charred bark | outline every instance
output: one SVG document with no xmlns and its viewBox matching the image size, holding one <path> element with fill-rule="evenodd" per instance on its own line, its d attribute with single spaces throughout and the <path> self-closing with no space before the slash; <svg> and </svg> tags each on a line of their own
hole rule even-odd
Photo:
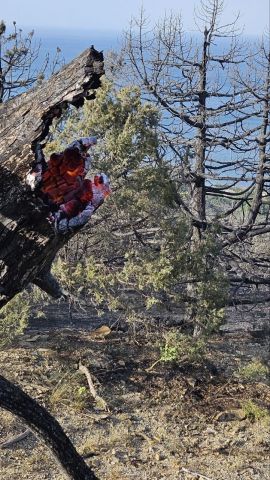
<svg viewBox="0 0 270 480">
<path fill-rule="evenodd" d="M 11 100 L 0 106 L 0 262 L 0 308 L 4 305 L 16 294 L 32 282 L 40 285 L 45 282 L 48 268 L 59 249 L 67 242 L 71 235 L 56 235 L 48 220 L 48 209 L 28 188 L 25 181 L 27 173 L 35 159 L 34 153 L 36 144 L 45 140 L 54 117 L 60 117 L 69 103 L 77 107 L 82 105 L 85 98 L 93 98 L 93 90 L 100 86 L 100 78 L 103 73 L 103 55 L 91 47 L 41 85 Z"/>
<path fill-rule="evenodd" d="M 58 422 L 47 412 L 45 408 L 40 405 L 19 388 L 8 381 L 5 377 L 0 376 L 0 407 L 4 408 L 23 419 L 33 432 L 39 436 L 51 450 L 67 477 L 74 480 L 97 480 L 97 478 L 76 450 L 69 439 L 66 435 Z"/>
</svg>

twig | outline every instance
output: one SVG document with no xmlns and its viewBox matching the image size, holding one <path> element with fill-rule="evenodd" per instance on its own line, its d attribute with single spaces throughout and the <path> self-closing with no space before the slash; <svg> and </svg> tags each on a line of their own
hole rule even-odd
<svg viewBox="0 0 270 480">
<path fill-rule="evenodd" d="M 158 360 L 154 362 L 151 366 L 145 369 L 146 372 L 148 372 L 152 371 L 155 366 L 162 361 L 160 358 Z"/>
<path fill-rule="evenodd" d="M 11 447 L 14 444 L 22 440 L 32 433 L 33 432 L 29 429 L 28 429 L 23 432 L 22 433 L 12 437 L 9 439 L 5 441 L 0 444 L 0 448 L 3 449 Z"/>
<path fill-rule="evenodd" d="M 81 360 L 79 363 L 79 371 L 84 374 L 85 374 L 87 379 L 90 392 L 96 403 L 98 403 L 104 410 L 109 411 L 108 405 L 104 399 L 98 395 L 93 383 L 93 382 L 89 369 L 81 363 Z"/>
<path fill-rule="evenodd" d="M 211 479 L 210 478 L 210 477 L 205 476 L 197 472 L 191 471 L 183 467 L 182 467 L 181 471 L 182 471 L 191 475 L 193 475 L 197 477 L 202 478 L 204 480 L 213 480 Z"/>
</svg>

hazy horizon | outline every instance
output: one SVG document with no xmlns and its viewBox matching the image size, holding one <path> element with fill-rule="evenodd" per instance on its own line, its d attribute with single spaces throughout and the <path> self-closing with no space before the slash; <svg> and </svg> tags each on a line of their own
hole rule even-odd
<svg viewBox="0 0 270 480">
<path fill-rule="evenodd" d="M 5 22 L 11 25 L 13 20 L 17 21 L 18 26 L 24 28 L 30 25 L 30 29 L 45 28 L 65 29 L 70 32 L 78 30 L 84 31 L 91 30 L 119 32 L 128 27 L 132 17 L 139 18 L 142 6 L 149 21 L 151 27 L 165 15 L 176 14 L 181 14 L 183 24 L 187 31 L 193 31 L 197 29 L 194 19 L 194 12 L 200 10 L 200 0 L 194 0 L 140 0 L 113 0 L 100 0 L 94 4 L 88 0 L 79 0 L 75 2 L 70 0 L 48 0 L 37 5 L 36 0 L 12 0 L 12 2 L 5 2 L 1 9 L 1 16 Z M 269 29 L 269 0 L 260 0 L 259 2 L 242 0 L 225 0 L 223 12 L 221 18 L 221 23 L 226 24 L 230 23 L 239 15 L 239 26 L 244 28 L 246 34 L 259 34 Z"/>
</svg>

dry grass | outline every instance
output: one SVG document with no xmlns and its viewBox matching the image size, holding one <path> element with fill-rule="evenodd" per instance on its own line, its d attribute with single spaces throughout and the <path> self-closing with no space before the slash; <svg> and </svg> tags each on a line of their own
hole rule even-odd
<svg viewBox="0 0 270 480">
<path fill-rule="evenodd" d="M 251 381 L 244 385 L 230 373 L 238 369 L 240 363 L 247 365 L 250 361 L 249 353 L 250 345 L 242 342 L 240 352 L 238 339 L 226 338 L 213 344 L 209 358 L 222 373 L 213 373 L 202 365 L 192 366 L 173 366 L 168 362 L 158 365 L 154 372 L 147 373 L 146 369 L 155 359 L 159 351 L 149 347 L 154 340 L 152 331 L 146 338 L 113 334 L 102 341 L 87 340 L 86 336 L 66 336 L 60 332 L 51 339 L 43 342 L 41 338 L 30 346 L 15 348 L 0 352 L 0 366 L 7 377 L 12 378 L 53 412 L 80 452 L 88 458 L 98 476 L 104 480 L 129 480 L 137 478 L 151 480 L 187 480 L 188 475 L 180 472 L 182 466 L 218 480 L 269 480 L 269 425 L 264 417 L 252 422 L 247 418 L 222 421 L 217 420 L 219 412 L 238 410 L 248 399 L 261 409 L 266 409 L 270 399 L 270 388 L 265 382 L 255 383 Z M 0 450 L 1 480 L 64 480 L 48 451 L 38 440 L 30 436 L 9 450 Z M 76 369 L 79 357 L 90 367 L 98 394 L 105 397 L 110 407 L 110 412 L 101 411 L 91 397 L 86 380 Z M 0 433 L 3 440 L 24 430 L 25 425 L 3 410 L 0 414 Z M 238 349 L 239 355 L 231 354 Z M 228 376 L 223 370 L 228 369 Z"/>
</svg>

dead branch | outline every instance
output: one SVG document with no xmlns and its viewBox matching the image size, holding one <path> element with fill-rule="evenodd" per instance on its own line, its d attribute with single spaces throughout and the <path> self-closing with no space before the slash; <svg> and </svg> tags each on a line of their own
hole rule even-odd
<svg viewBox="0 0 270 480">
<path fill-rule="evenodd" d="M 0 444 L 0 448 L 3 449 L 8 448 L 19 442 L 24 439 L 32 433 L 33 432 L 29 429 L 26 429 L 25 431 L 17 435 L 12 437 L 5 441 Z"/>
<path fill-rule="evenodd" d="M 81 373 L 85 374 L 88 384 L 90 392 L 96 403 L 100 405 L 102 408 L 103 409 L 108 411 L 109 410 L 108 406 L 106 402 L 103 398 L 98 395 L 94 385 L 93 382 L 89 369 L 80 362 L 82 361 L 79 362 L 79 366 L 78 368 Z"/>
<path fill-rule="evenodd" d="M 203 479 L 204 480 L 214 480 L 212 479 L 211 478 L 201 474 L 197 472 L 192 471 L 183 467 L 182 467 L 181 471 L 190 474 L 188 475 L 193 475 L 194 477 L 198 477 Z"/>
<path fill-rule="evenodd" d="M 19 388 L 0 375 L 0 407 L 5 409 L 23 419 L 32 431 L 48 446 L 58 462 L 65 475 L 71 480 L 97 480 L 97 477 L 79 454 L 57 421 L 47 410 Z"/>
</svg>

